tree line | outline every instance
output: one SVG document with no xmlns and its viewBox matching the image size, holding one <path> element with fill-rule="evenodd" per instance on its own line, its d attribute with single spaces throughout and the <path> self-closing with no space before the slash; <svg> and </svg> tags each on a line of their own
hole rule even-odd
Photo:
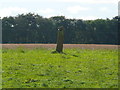
<svg viewBox="0 0 120 90">
<path fill-rule="evenodd" d="M 37 14 L 32 13 L 28 13 L 26 14 L 20 14 L 16 16 L 14 16 L 4 17 L 2 20 L 2 43 L 56 43 L 57 37 L 57 31 L 58 27 L 62 26 L 65 28 L 64 33 L 64 43 L 71 44 L 118 44 L 118 21 L 119 17 L 117 16 L 112 19 L 107 19 L 109 18 L 103 19 L 90 20 L 74 19 L 68 19 L 64 17 L 66 16 L 56 16 L 48 18 L 44 18 L 41 16 Z"/>
</svg>

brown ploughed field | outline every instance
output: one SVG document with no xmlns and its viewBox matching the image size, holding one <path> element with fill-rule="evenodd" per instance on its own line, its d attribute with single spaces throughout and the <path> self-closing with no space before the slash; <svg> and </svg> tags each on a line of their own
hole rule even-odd
<svg viewBox="0 0 120 90">
<path fill-rule="evenodd" d="M 63 45 L 64 49 L 67 48 L 75 48 L 88 49 L 118 49 L 118 45 L 111 45 L 97 44 L 65 44 Z M 20 47 L 32 49 L 37 48 L 52 48 L 52 49 L 56 48 L 56 44 L 2 44 L 2 48 L 8 48 L 12 49 Z"/>
</svg>

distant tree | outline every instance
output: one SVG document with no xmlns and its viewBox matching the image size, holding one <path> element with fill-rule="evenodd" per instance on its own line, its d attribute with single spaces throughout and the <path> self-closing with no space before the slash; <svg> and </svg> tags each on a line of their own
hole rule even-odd
<svg viewBox="0 0 120 90">
<path fill-rule="evenodd" d="M 3 43 L 56 43 L 57 32 L 57 28 L 60 26 L 62 26 L 65 28 L 64 33 L 65 34 L 64 39 L 64 43 L 70 43 L 87 44 L 118 44 L 118 28 L 120 25 L 120 17 L 118 16 L 116 16 L 112 19 L 101 19 L 91 20 L 73 19 L 66 19 L 65 16 L 56 16 L 49 18 L 44 18 L 41 16 L 37 14 L 32 13 L 28 13 L 26 14 L 20 14 L 14 17 L 10 16 L 11 17 L 4 17 L 2 20 L 2 29 Z"/>
</svg>

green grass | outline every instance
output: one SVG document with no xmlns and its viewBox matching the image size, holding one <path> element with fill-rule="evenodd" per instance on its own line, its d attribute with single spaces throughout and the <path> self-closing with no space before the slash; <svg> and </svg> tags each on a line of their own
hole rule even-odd
<svg viewBox="0 0 120 90">
<path fill-rule="evenodd" d="M 66 49 L 63 51 L 67 54 L 60 54 L 56 53 L 54 54 L 50 53 L 54 50 L 40 49 L 31 49 L 33 50 L 19 48 L 17 49 L 3 49 L 2 52 L 2 62 L 3 76 L 2 87 L 5 88 L 117 88 L 118 86 L 118 51 L 116 50 L 97 50 L 77 49 Z"/>
</svg>

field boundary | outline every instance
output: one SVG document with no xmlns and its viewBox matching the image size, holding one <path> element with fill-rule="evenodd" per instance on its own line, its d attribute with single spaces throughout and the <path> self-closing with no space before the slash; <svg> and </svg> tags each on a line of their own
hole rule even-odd
<svg viewBox="0 0 120 90">
<path fill-rule="evenodd" d="M 72 49 L 73 48 L 88 49 L 118 49 L 118 46 L 120 45 L 113 45 L 99 44 L 65 44 L 63 45 L 64 49 L 68 48 Z M 30 48 L 28 49 L 41 48 L 49 48 L 53 49 L 56 48 L 56 44 L 2 44 L 2 48 L 5 49 L 3 48 L 14 49 L 19 47 Z"/>
</svg>

